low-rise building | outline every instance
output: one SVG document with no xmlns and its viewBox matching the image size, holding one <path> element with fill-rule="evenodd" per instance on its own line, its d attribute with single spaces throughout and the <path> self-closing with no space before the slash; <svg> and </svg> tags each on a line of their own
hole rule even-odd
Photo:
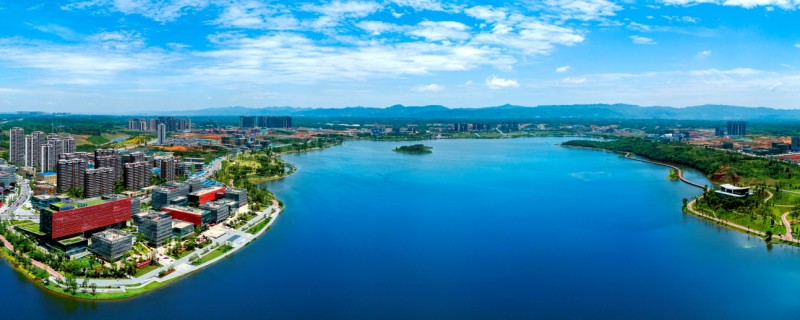
<svg viewBox="0 0 800 320">
<path fill-rule="evenodd" d="M 121 225 L 131 218 L 131 202 L 130 198 L 114 195 L 116 196 L 79 200 L 69 200 L 53 203 L 47 208 L 40 211 L 40 230 L 52 239 L 60 239 L 80 234 L 89 231 L 99 230 L 110 226 Z"/>
<path fill-rule="evenodd" d="M 115 261 L 121 258 L 124 254 L 132 249 L 133 239 L 131 235 L 116 229 L 111 229 L 96 233 L 91 237 L 90 250 L 92 252 L 103 259 L 110 261 Z"/>
<path fill-rule="evenodd" d="M 191 223 L 197 226 L 204 226 L 208 224 L 213 222 L 213 218 L 210 212 L 206 210 L 195 208 L 180 206 L 170 205 L 168 206 L 162 207 L 162 211 L 168 212 L 173 219 Z"/>
<path fill-rule="evenodd" d="M 57 182 L 57 173 L 55 172 L 41 172 L 36 174 L 35 181 L 40 182 L 44 182 L 49 183 L 55 185 Z"/>
<path fill-rule="evenodd" d="M 224 193 L 224 198 L 227 199 L 232 200 L 236 202 L 237 208 L 240 208 L 247 205 L 247 191 L 243 189 L 227 188 Z"/>
<path fill-rule="evenodd" d="M 201 209 L 208 210 L 211 214 L 213 222 L 218 224 L 221 223 L 227 219 L 229 215 L 229 208 L 228 204 L 220 200 L 221 201 L 215 201 L 206 203 L 200 206 Z"/>
<path fill-rule="evenodd" d="M 40 195 L 35 195 L 30 198 L 31 204 L 35 210 L 43 210 L 49 208 L 51 205 L 68 199 L 68 197 L 60 196 L 62 197 L 51 195 L 44 194 Z"/>
<path fill-rule="evenodd" d="M 172 233 L 174 237 L 178 238 L 182 238 L 194 232 L 195 226 L 191 223 L 180 221 L 173 220 L 172 227 Z"/>
<path fill-rule="evenodd" d="M 225 187 L 212 187 L 196 191 L 194 191 L 188 194 L 188 202 L 193 205 L 201 205 L 207 202 L 214 201 L 223 197 L 224 195 Z"/>
<path fill-rule="evenodd" d="M 162 207 L 173 204 L 177 204 L 176 199 L 187 196 L 190 190 L 190 185 L 185 183 L 173 182 L 168 182 L 162 186 L 154 188 L 152 192 L 152 207 L 156 210 L 160 210 Z"/>
<path fill-rule="evenodd" d="M 750 187 L 739 187 L 727 184 L 720 185 L 718 190 L 715 191 L 716 193 L 721 195 L 734 197 L 741 198 L 746 197 L 751 194 Z"/>
<path fill-rule="evenodd" d="M 168 238 L 172 236 L 173 220 L 168 213 L 160 212 L 151 212 L 139 218 L 139 222 L 138 227 L 139 231 L 150 245 L 155 246 L 161 246 Z"/>
</svg>

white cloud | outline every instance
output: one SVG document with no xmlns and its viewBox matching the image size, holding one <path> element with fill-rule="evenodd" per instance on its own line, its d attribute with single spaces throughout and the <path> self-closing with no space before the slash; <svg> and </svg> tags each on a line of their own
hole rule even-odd
<svg viewBox="0 0 800 320">
<path fill-rule="evenodd" d="M 502 8 L 494 8 L 491 6 L 476 6 L 468 8 L 463 12 L 466 14 L 474 18 L 491 22 L 499 22 L 505 20 L 508 14 L 506 10 Z"/>
<path fill-rule="evenodd" d="M 704 50 L 697 53 L 697 56 L 702 58 L 709 57 L 712 53 L 712 51 L 710 50 Z"/>
<path fill-rule="evenodd" d="M 505 29 L 496 29 L 491 32 L 483 32 L 475 36 L 473 41 L 477 43 L 495 45 L 519 50 L 526 54 L 533 55 L 545 55 L 550 53 L 555 50 L 555 45 L 559 45 L 570 46 L 584 41 L 585 39 L 578 31 L 565 27 L 552 24 L 547 24 L 537 21 L 531 21 L 518 24 L 515 29 L 516 32 L 510 32 Z"/>
<path fill-rule="evenodd" d="M 380 21 L 362 21 L 358 23 L 357 22 L 356 26 L 369 33 L 376 36 L 389 32 L 396 32 L 405 29 L 405 27 L 394 24 L 384 22 Z"/>
<path fill-rule="evenodd" d="M 192 77 L 212 79 L 223 81 L 270 82 L 298 82 L 320 80 L 364 80 L 379 77 L 394 77 L 404 75 L 425 75 L 439 71 L 464 71 L 487 65 L 501 67 L 510 65 L 515 60 L 495 49 L 464 44 L 411 42 L 391 44 L 372 43 L 364 46 L 344 47 L 329 45 L 321 45 L 306 37 L 295 34 L 285 33 L 251 38 L 245 37 L 220 36 L 215 41 L 219 49 L 206 52 L 199 52 L 195 55 L 208 59 L 204 65 L 193 69 Z"/>
<path fill-rule="evenodd" d="M 313 21 L 310 25 L 314 30 L 322 30 L 337 27 L 343 21 L 350 19 L 361 18 L 366 17 L 382 9 L 382 6 L 376 2 L 368 1 L 342 1 L 336 0 L 331 2 L 319 5 L 313 4 L 305 4 L 299 7 L 302 10 L 317 13 L 321 15 L 317 20 Z"/>
<path fill-rule="evenodd" d="M 699 19 L 694 17 L 688 16 L 667 16 L 665 15 L 661 17 L 671 22 L 677 22 L 694 24 L 700 21 L 699 20 Z"/>
<path fill-rule="evenodd" d="M 91 82 L 97 82 L 97 78 L 104 78 L 115 75 L 121 72 L 151 68 L 171 60 L 169 56 L 158 53 L 138 50 L 133 52 L 129 51 L 130 47 L 105 46 L 104 41 L 111 39 L 121 39 L 122 36 L 111 33 L 94 35 L 99 43 L 79 46 L 65 46 L 36 43 L 23 43 L 6 40 L 0 41 L 0 67 L 13 68 L 27 68 L 45 70 L 51 74 L 45 74 L 44 78 L 51 77 L 51 82 L 87 84 Z"/>
<path fill-rule="evenodd" d="M 446 11 L 445 6 L 441 2 L 434 0 L 390 0 L 396 5 L 405 7 L 409 7 L 417 11 L 422 11 L 426 10 L 433 11 Z"/>
<path fill-rule="evenodd" d="M 31 25 L 31 27 L 39 31 L 46 33 L 53 34 L 63 39 L 68 40 L 78 40 L 81 36 L 77 33 L 72 30 L 66 27 L 54 24 L 48 24 L 46 25 Z"/>
<path fill-rule="evenodd" d="M 555 71 L 559 73 L 563 73 L 568 71 L 570 70 L 570 66 L 563 66 L 555 69 Z"/>
<path fill-rule="evenodd" d="M 793 0 L 662 0 L 666 5 L 691 6 L 701 4 L 713 4 L 727 6 L 734 6 L 749 9 L 757 7 L 766 7 L 767 11 L 772 11 L 776 7 L 788 10 L 796 10 L 800 6 L 800 2 Z"/>
<path fill-rule="evenodd" d="M 515 80 L 500 78 L 493 75 L 487 78 L 485 82 L 487 86 L 491 89 L 517 88 L 519 87 L 519 83 Z"/>
<path fill-rule="evenodd" d="M 568 77 L 563 79 L 562 78 L 562 82 L 566 84 L 582 84 L 586 82 L 587 80 L 587 78 L 583 77 Z"/>
<path fill-rule="evenodd" d="M 468 27 L 462 23 L 453 21 L 423 21 L 417 25 L 414 29 L 409 32 L 409 34 L 418 37 L 424 38 L 430 41 L 457 40 L 464 40 L 469 38 L 470 34 L 468 31 L 469 27 Z"/>
<path fill-rule="evenodd" d="M 354 18 L 365 17 L 381 9 L 381 5 L 375 2 L 369 1 L 342 1 L 336 0 L 334 1 L 320 5 L 307 4 L 302 6 L 301 9 L 308 11 L 319 13 L 326 16 L 335 17 L 343 17 Z"/>
<path fill-rule="evenodd" d="M 435 84 L 428 84 L 426 85 L 417 86 L 411 89 L 418 92 L 440 92 L 446 89 L 443 85 Z"/>
<path fill-rule="evenodd" d="M 245 0 L 241 1 L 234 1 L 228 4 L 223 10 L 219 17 L 212 22 L 213 24 L 228 28 L 262 29 L 277 30 L 294 30 L 299 28 L 299 22 L 291 13 L 285 12 L 280 6 L 270 5 L 256 1 Z"/>
<path fill-rule="evenodd" d="M 175 0 L 171 1 L 165 0 L 90 0 L 86 1 L 79 1 L 63 6 L 62 9 L 69 10 L 80 10 L 99 7 L 103 10 L 115 11 L 130 15 L 140 15 L 159 22 L 168 22 L 173 21 L 185 14 L 192 11 L 202 9 L 209 5 L 209 0 Z"/>
<path fill-rule="evenodd" d="M 545 0 L 544 3 L 551 7 L 562 19 L 573 19 L 585 21 L 596 20 L 611 16 L 615 16 L 617 11 L 622 10 L 622 7 L 608 0 Z"/>
<path fill-rule="evenodd" d="M 793 46 L 796 48 L 800 48 L 800 43 L 797 43 Z"/>
<path fill-rule="evenodd" d="M 631 39 L 634 44 L 651 45 L 653 45 L 658 44 L 652 39 L 647 37 L 639 36 L 630 36 L 629 38 Z"/>
<path fill-rule="evenodd" d="M 116 31 L 112 32 L 103 32 L 89 36 L 87 40 L 101 45 L 103 48 L 124 51 L 131 50 L 144 47 L 145 42 L 141 34 L 135 31 Z"/>
</svg>

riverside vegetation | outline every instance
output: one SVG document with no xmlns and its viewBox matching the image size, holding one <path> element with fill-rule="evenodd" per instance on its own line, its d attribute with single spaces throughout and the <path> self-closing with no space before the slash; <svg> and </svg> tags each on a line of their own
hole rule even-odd
<svg viewBox="0 0 800 320">
<path fill-rule="evenodd" d="M 594 148 L 617 152 L 631 153 L 657 161 L 687 166 L 699 170 L 713 183 L 726 183 L 753 187 L 753 196 L 742 198 L 720 196 L 708 188 L 698 197 L 694 208 L 702 213 L 741 225 L 748 228 L 765 232 L 770 240 L 772 235 L 780 235 L 786 232 L 780 218 L 785 213 L 790 212 L 787 220 L 799 219 L 797 212 L 800 208 L 800 191 L 796 190 L 800 185 L 800 166 L 780 160 L 752 156 L 734 152 L 674 142 L 653 142 L 638 138 L 622 138 L 609 141 L 585 140 L 575 140 L 564 142 L 563 146 Z M 792 234 L 800 233 L 800 227 L 791 226 Z M 684 198 L 684 206 L 690 201 Z M 671 171 L 669 177 L 674 177 Z"/>
</svg>

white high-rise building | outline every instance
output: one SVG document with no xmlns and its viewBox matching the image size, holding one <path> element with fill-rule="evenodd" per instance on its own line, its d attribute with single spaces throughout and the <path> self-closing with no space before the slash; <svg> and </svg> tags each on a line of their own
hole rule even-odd
<svg viewBox="0 0 800 320">
<path fill-rule="evenodd" d="M 46 143 L 46 137 L 44 133 L 40 131 L 34 131 L 31 135 L 25 137 L 25 145 L 26 153 L 25 166 L 36 168 L 40 168 L 41 158 L 41 148 L 42 144 Z"/>
<path fill-rule="evenodd" d="M 159 123 L 157 127 L 157 136 L 158 138 L 157 143 L 160 145 L 164 145 L 166 141 L 166 125 L 162 123 Z"/>
<path fill-rule="evenodd" d="M 25 165 L 25 140 L 24 129 L 17 127 L 10 129 L 9 135 L 10 139 L 9 142 L 9 163 L 17 165 Z"/>
<path fill-rule="evenodd" d="M 46 143 L 41 145 L 40 154 L 39 172 L 52 172 L 56 170 L 57 159 L 56 146 L 50 143 Z"/>
</svg>

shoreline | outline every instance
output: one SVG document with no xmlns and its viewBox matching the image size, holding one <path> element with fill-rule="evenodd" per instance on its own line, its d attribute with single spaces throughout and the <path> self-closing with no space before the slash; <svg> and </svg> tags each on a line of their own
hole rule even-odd
<svg viewBox="0 0 800 320">
<path fill-rule="evenodd" d="M 242 250 L 263 236 L 280 217 L 285 208 L 276 197 L 271 206 L 267 207 L 238 229 L 231 229 L 232 231 L 242 233 L 246 242 L 199 265 L 191 267 L 188 271 L 179 273 L 174 272 L 163 277 L 153 276 L 135 285 L 128 285 L 122 284 L 115 286 L 97 285 L 97 295 L 85 296 L 91 294 L 90 288 L 84 287 L 79 288 L 77 292 L 80 296 L 63 292 L 63 286 L 54 281 L 50 280 L 48 285 L 44 284 L 42 279 L 38 279 L 31 271 L 17 263 L 12 263 L 13 256 L 3 246 L 0 256 L 9 266 L 46 293 L 78 301 L 105 302 L 113 302 L 131 299 L 150 293 L 174 283 Z M 203 257 L 212 253 L 221 246 L 212 247 L 207 249 L 199 249 L 181 258 L 185 259 L 195 256 Z M 250 234 L 246 231 L 266 219 L 270 219 L 266 225 L 255 234 Z M 286 178 L 297 171 L 294 165 L 289 164 L 293 169 L 284 175 L 261 182 L 275 181 Z M 175 268 L 175 264 L 168 266 L 162 266 L 147 273 L 143 277 L 169 267 Z M 89 279 L 90 283 L 98 281 L 128 280 L 132 278 L 122 278 L 118 279 Z M 127 295 L 128 290 L 144 290 L 137 292 Z M 200 250 L 205 250 L 202 255 L 198 254 Z M 75 278 L 80 283 L 83 279 Z"/>
<path fill-rule="evenodd" d="M 768 235 L 766 232 L 752 229 L 727 220 L 722 219 L 705 214 L 694 209 L 694 205 L 698 199 L 702 198 L 702 194 L 689 201 L 683 211 L 684 213 L 688 211 L 691 214 L 703 220 L 714 222 L 718 226 L 742 232 L 745 234 L 758 236 L 765 240 Z M 626 159 L 667 167 L 677 170 L 680 181 L 694 187 L 704 189 L 707 188 L 685 178 L 683 174 L 683 170 L 676 165 L 649 160 L 633 158 L 629 157 L 632 153 L 628 152 L 623 155 L 619 152 L 600 148 L 562 145 L 564 147 L 597 151 L 602 151 L 610 153 L 620 154 Z M 800 246 L 800 239 L 794 239 L 793 237 L 784 235 L 778 236 L 771 237 L 779 243 L 783 243 L 794 246 Z M 773 196 L 770 192 L 770 197 L 764 201 L 768 201 Z M 786 212 L 781 218 L 785 217 L 790 212 Z M 784 223 L 784 227 L 788 227 Z"/>
</svg>

